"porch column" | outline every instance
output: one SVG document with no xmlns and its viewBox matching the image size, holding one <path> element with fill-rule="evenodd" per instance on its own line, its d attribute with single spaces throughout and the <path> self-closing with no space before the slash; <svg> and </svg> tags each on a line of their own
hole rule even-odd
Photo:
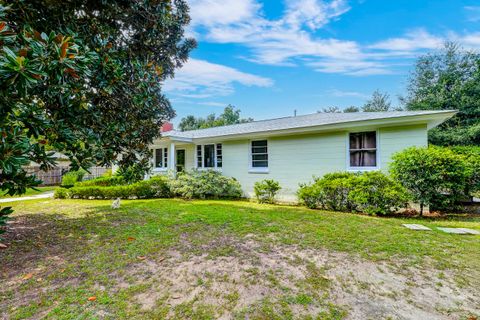
<svg viewBox="0 0 480 320">
<path fill-rule="evenodd" d="M 168 167 L 170 169 L 175 176 L 176 170 L 175 153 L 175 144 L 173 141 L 170 145 L 169 152 Z"/>
</svg>

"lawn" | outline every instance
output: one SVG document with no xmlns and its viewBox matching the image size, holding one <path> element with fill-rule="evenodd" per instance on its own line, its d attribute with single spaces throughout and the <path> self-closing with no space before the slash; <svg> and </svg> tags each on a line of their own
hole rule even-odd
<svg viewBox="0 0 480 320">
<path fill-rule="evenodd" d="M 54 191 L 56 187 L 57 186 L 45 186 L 41 187 L 37 187 L 38 190 L 33 189 L 31 188 L 27 189 L 25 194 L 18 196 L 20 195 L 15 195 L 13 196 L 7 195 L 2 192 L 0 194 L 0 199 L 7 198 L 13 198 L 20 197 L 31 196 L 41 194 L 50 191 Z"/>
<path fill-rule="evenodd" d="M 315 211 L 299 207 L 263 205 L 240 201 L 124 200 L 119 210 L 110 209 L 111 201 L 65 200 L 46 199 L 11 203 L 15 210 L 6 239 L 10 246 L 0 252 L 1 269 L 0 318 L 13 319 L 35 318 L 65 319 L 277 319 L 474 319 L 480 315 L 480 236 L 466 236 L 446 234 L 439 231 L 417 232 L 402 228 L 401 223 L 421 223 L 432 228 L 439 226 L 457 226 L 480 230 L 480 217 L 457 217 L 439 220 L 419 219 L 380 218 L 343 213 Z"/>
</svg>

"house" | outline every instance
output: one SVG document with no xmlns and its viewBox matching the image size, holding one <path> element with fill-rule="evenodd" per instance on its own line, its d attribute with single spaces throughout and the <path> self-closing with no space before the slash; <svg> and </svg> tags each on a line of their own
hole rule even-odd
<svg viewBox="0 0 480 320">
<path fill-rule="evenodd" d="M 234 177 L 240 182 L 246 196 L 252 196 L 254 182 L 265 179 L 275 179 L 283 186 L 278 198 L 284 201 L 296 201 L 296 192 L 300 183 L 310 182 L 313 176 L 321 176 L 329 172 L 342 171 L 388 170 L 388 165 L 393 154 L 407 147 L 427 145 L 427 131 L 453 116 L 456 111 L 395 111 L 387 112 L 321 113 L 259 121 L 183 132 L 173 130 L 162 133 L 162 138 L 156 140 L 152 146 L 153 174 L 162 174 L 194 169 L 204 170 L 209 169 L 221 171 L 223 175 Z"/>
</svg>

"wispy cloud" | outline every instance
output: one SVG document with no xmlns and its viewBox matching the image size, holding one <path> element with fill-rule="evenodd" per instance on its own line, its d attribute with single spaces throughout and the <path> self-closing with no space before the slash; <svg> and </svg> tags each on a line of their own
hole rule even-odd
<svg viewBox="0 0 480 320">
<path fill-rule="evenodd" d="M 225 103 L 212 101 L 207 101 L 205 102 L 197 102 L 198 105 L 212 106 L 215 107 L 225 107 L 229 104 Z"/>
<path fill-rule="evenodd" d="M 408 32 L 402 37 L 392 38 L 378 42 L 368 47 L 372 49 L 377 49 L 399 54 L 408 54 L 414 51 L 425 49 L 436 49 L 440 47 L 445 40 L 442 38 L 431 34 L 424 29 L 420 28 L 420 29 L 413 30 Z"/>
<path fill-rule="evenodd" d="M 347 1 L 343 0 L 324 1 L 320 0 L 286 0 L 284 13 L 279 19 L 273 20 L 265 18 L 262 12 L 262 6 L 254 0 L 239 1 L 227 0 L 193 0 L 192 5 L 192 25 L 195 30 L 202 31 L 197 33 L 199 40 L 221 43 L 234 43 L 244 45 L 250 49 L 250 53 L 247 59 L 261 64 L 278 65 L 297 65 L 305 57 L 314 58 L 320 63 L 328 64 L 328 60 L 334 60 L 340 57 L 346 57 L 360 61 L 364 60 L 361 50 L 357 43 L 353 41 L 315 37 L 315 31 L 334 20 L 338 19 L 351 9 Z M 383 67 L 379 64 L 373 68 L 375 61 L 368 62 L 368 69 L 361 69 L 362 64 L 358 63 L 352 68 L 352 62 L 340 59 L 335 63 L 340 64 L 344 62 L 339 72 L 350 73 L 364 72 L 366 75 L 370 70 L 377 75 Z M 231 6 L 231 1 L 244 3 L 236 8 Z M 323 72 L 330 72 L 330 68 L 318 68 L 317 70 Z M 222 18 L 217 20 L 215 17 L 221 14 Z M 233 13 L 236 9 L 240 14 Z"/>
<path fill-rule="evenodd" d="M 168 93 L 183 97 L 192 98 L 206 98 L 214 96 L 225 96 L 234 92 L 234 83 L 236 83 L 248 86 L 268 87 L 273 85 L 273 81 L 268 78 L 246 73 L 230 67 L 218 64 L 211 63 L 203 60 L 194 59 L 190 59 L 176 74 L 174 79 L 165 82 L 164 89 Z"/>
<path fill-rule="evenodd" d="M 332 89 L 326 92 L 328 93 L 328 94 L 335 97 L 353 97 L 358 98 L 365 99 L 369 98 L 369 95 L 360 92 L 354 91 L 348 91 L 336 89 Z"/>
<path fill-rule="evenodd" d="M 480 21 L 480 6 L 465 6 L 464 9 L 466 13 L 467 19 L 467 20 L 472 22 L 476 22 Z"/>
<path fill-rule="evenodd" d="M 285 66 L 306 65 L 321 73 L 334 73 L 355 76 L 377 75 L 394 73 L 408 59 L 412 59 L 425 52 L 437 49 L 447 40 L 456 41 L 468 48 L 480 48 L 480 33 L 467 33 L 460 35 L 448 31 L 443 34 L 434 34 L 421 27 L 407 31 L 405 34 L 371 43 L 361 43 L 351 40 L 325 36 L 321 29 L 344 16 L 352 9 L 347 0 L 284 0 L 284 11 L 278 19 L 269 19 L 264 15 L 262 6 L 259 0 L 191 0 L 192 31 L 200 41 L 219 43 L 231 43 L 241 45 L 248 49 L 242 58 L 259 64 Z M 472 21 L 480 18 L 480 6 L 463 7 Z"/>
</svg>

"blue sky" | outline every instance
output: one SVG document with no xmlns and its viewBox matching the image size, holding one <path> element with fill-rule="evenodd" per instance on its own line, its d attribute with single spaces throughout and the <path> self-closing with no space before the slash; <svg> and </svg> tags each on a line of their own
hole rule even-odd
<svg viewBox="0 0 480 320">
<path fill-rule="evenodd" d="M 231 104 L 241 109 L 243 116 L 261 119 L 292 115 L 295 108 L 299 114 L 313 113 L 325 107 L 336 106 L 343 108 L 353 105 L 361 106 L 376 89 L 390 94 L 394 104 L 398 104 L 397 97 L 405 93 L 408 76 L 413 69 L 416 57 L 427 52 L 437 50 L 446 40 L 455 41 L 469 49 L 480 49 L 480 1 L 434 0 L 332 0 L 328 1 L 314 0 L 189 0 L 192 21 L 187 31 L 187 35 L 198 39 L 198 48 L 194 50 L 188 63 L 176 73 L 175 79 L 166 81 L 164 89 L 177 113 L 174 123 L 178 123 L 180 118 L 189 114 L 204 116 L 212 112 L 219 114 L 227 104 Z"/>
</svg>

